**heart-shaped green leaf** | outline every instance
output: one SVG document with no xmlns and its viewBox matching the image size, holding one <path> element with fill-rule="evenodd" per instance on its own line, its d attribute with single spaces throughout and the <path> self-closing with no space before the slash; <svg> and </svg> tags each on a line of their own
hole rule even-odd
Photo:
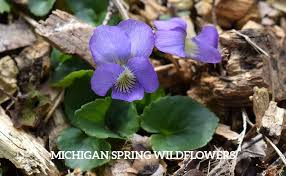
<svg viewBox="0 0 286 176">
<path fill-rule="evenodd" d="M 58 87 L 68 87 L 72 84 L 75 79 L 80 78 L 86 74 L 91 74 L 94 72 L 91 70 L 77 70 L 79 71 L 74 71 L 65 76 L 64 78 L 60 80 L 53 84 L 53 86 Z"/>
<path fill-rule="evenodd" d="M 109 151 L 110 153 L 111 148 L 110 144 L 104 140 L 103 139 L 99 139 L 85 135 L 82 131 L 76 128 L 70 128 L 66 129 L 59 135 L 57 139 L 57 143 L 59 150 L 64 151 L 87 151 L 91 153 L 91 157 L 92 157 L 94 152 L 100 153 L 100 151 Z M 109 161 L 109 159 L 97 159 L 99 158 L 92 159 L 88 159 L 84 158 L 86 159 L 65 159 L 65 163 L 68 167 L 73 168 L 79 168 L 82 170 L 80 171 L 85 171 L 90 170 L 103 164 Z"/>
<path fill-rule="evenodd" d="M 145 109 L 142 115 L 142 121 L 141 125 L 144 130 L 151 133 L 156 133 L 151 136 L 151 140 L 152 148 L 156 151 L 178 151 L 191 150 L 196 149 L 205 145 L 210 141 L 218 124 L 218 119 L 215 114 L 211 112 L 205 107 L 196 102 L 189 97 L 179 96 L 168 96 L 160 99 L 154 102 L 147 107 Z"/>
<path fill-rule="evenodd" d="M 51 56 L 52 63 L 55 68 L 52 74 L 51 79 L 52 86 L 61 87 L 66 87 L 70 86 L 74 79 L 77 78 L 81 77 L 88 72 L 91 72 L 88 74 L 92 74 L 91 67 L 85 62 L 81 59 L 75 56 L 67 55 L 62 53 L 57 50 L 53 49 Z"/>
<path fill-rule="evenodd" d="M 64 109 L 67 116 L 69 120 L 73 125 L 74 123 L 74 115 L 75 111 L 81 108 L 81 106 L 87 103 L 96 99 L 97 97 L 95 93 L 91 90 L 90 79 L 91 79 L 91 75 L 88 71 L 88 73 L 79 78 L 76 78 L 70 86 L 66 89 L 64 99 Z"/>
<path fill-rule="evenodd" d="M 56 0 L 29 0 L 28 3 L 29 10 L 35 15 L 38 16 L 42 16 L 47 15 L 52 8 Z"/>
<path fill-rule="evenodd" d="M 74 0 L 66 0 L 67 4 L 73 13 L 79 18 L 86 22 L 96 26 L 102 24 L 103 21 L 106 15 L 109 3 L 109 1 L 107 0 L 86 0 L 82 1 Z M 117 24 L 120 20 L 119 16 L 115 14 L 113 14 L 109 22 L 110 25 Z"/>
<path fill-rule="evenodd" d="M 7 0 L 0 0 L 0 14 L 6 12 L 10 12 L 10 5 L 5 1 Z"/>
<path fill-rule="evenodd" d="M 126 137 L 134 133 L 138 130 L 139 126 L 139 121 L 136 109 L 132 103 L 128 103 L 123 101 L 115 100 L 111 100 L 111 98 L 107 98 L 103 99 L 98 99 L 92 102 L 88 103 L 84 105 L 80 109 L 75 112 L 75 125 L 83 130 L 86 134 L 100 138 L 109 138 L 107 137 L 117 138 Z"/>
<path fill-rule="evenodd" d="M 60 63 L 66 62 L 65 61 L 70 59 L 74 56 L 66 54 L 65 54 L 58 50 L 54 48 L 53 48 L 50 56 L 52 65 L 53 67 L 57 67 Z"/>
<path fill-rule="evenodd" d="M 145 93 L 144 98 L 141 100 L 135 101 L 135 103 L 138 113 L 141 114 L 143 113 L 144 108 L 154 101 L 166 95 L 165 94 L 164 89 L 160 88 L 155 91 L 156 92 L 150 93 Z"/>
<path fill-rule="evenodd" d="M 108 0 L 86 0 L 82 1 L 74 0 L 68 0 L 66 1 L 68 5 L 73 12 L 77 12 L 84 11 L 84 9 L 91 9 L 97 14 L 101 12 L 106 10 L 108 6 L 109 2 Z"/>
</svg>

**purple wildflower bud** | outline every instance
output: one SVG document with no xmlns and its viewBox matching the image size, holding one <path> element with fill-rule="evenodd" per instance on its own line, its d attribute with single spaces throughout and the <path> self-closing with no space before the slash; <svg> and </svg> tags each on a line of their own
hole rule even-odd
<svg viewBox="0 0 286 176">
<path fill-rule="evenodd" d="M 91 86 L 93 91 L 100 96 L 105 96 L 109 89 L 112 89 L 112 98 L 131 102 L 135 100 L 141 100 L 144 96 L 144 92 L 151 93 L 157 89 L 159 85 L 157 75 L 152 65 L 148 59 L 152 52 L 154 45 L 154 36 L 152 30 L 149 26 L 142 22 L 131 19 L 122 22 L 116 26 L 110 26 L 102 25 L 97 27 L 94 31 L 89 44 L 91 52 L 97 67 L 91 80 Z"/>
<path fill-rule="evenodd" d="M 221 55 L 218 50 L 218 33 L 215 27 L 211 25 L 204 26 L 201 32 L 195 37 L 191 38 L 187 37 L 186 28 L 187 30 L 187 25 L 183 19 L 177 18 L 173 18 L 166 21 L 155 21 L 154 23 L 157 30 L 155 36 L 155 45 L 160 51 L 179 56 L 185 58 L 190 58 L 207 63 L 217 63 L 221 61 Z"/>
</svg>

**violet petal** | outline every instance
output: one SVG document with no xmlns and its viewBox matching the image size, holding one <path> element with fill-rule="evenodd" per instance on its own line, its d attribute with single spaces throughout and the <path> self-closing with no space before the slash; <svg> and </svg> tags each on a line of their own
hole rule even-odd
<svg viewBox="0 0 286 176">
<path fill-rule="evenodd" d="M 114 86 L 112 89 L 112 95 L 111 95 L 113 99 L 123 100 L 126 101 L 131 102 L 137 100 L 141 100 L 144 96 L 144 88 L 139 84 L 141 83 L 136 82 L 136 83 L 132 89 L 131 89 L 129 93 L 126 93 L 118 91 Z"/>
<path fill-rule="evenodd" d="M 210 45 L 215 48 L 218 48 L 219 37 L 217 29 L 212 25 L 207 25 L 203 27 L 201 32 L 195 37 L 196 39 L 197 40 L 203 43 L 209 44 Z"/>
<path fill-rule="evenodd" d="M 98 95 L 103 96 L 105 96 L 108 90 L 113 86 L 116 81 L 117 78 L 124 70 L 120 65 L 116 64 L 102 64 L 97 66 L 96 70 L 95 70 L 91 80 L 91 87 L 94 92 Z"/>
<path fill-rule="evenodd" d="M 186 22 L 182 19 L 177 17 L 178 18 L 173 18 L 169 20 L 162 20 L 154 21 L 154 24 L 158 31 L 159 30 L 171 30 L 177 28 L 179 28 L 185 31 L 186 31 L 187 27 L 187 26 Z"/>
<path fill-rule="evenodd" d="M 163 52 L 179 56 L 180 57 L 185 57 L 185 44 L 186 32 L 180 28 L 175 28 L 177 29 L 169 30 L 158 30 L 155 35 L 155 45 L 157 48 L 159 50 Z"/>
<path fill-rule="evenodd" d="M 154 47 L 154 35 L 151 28 L 146 24 L 143 22 L 131 19 L 123 21 L 117 26 L 119 27 L 126 32 L 130 39 L 131 43 L 131 57 L 149 57 L 151 54 Z"/>
<path fill-rule="evenodd" d="M 192 59 L 200 61 L 206 63 L 217 63 L 221 61 L 221 55 L 219 51 L 217 49 L 210 45 L 206 43 L 200 41 L 195 38 L 192 39 L 188 41 L 189 40 L 185 41 L 188 42 L 193 43 L 191 44 L 195 46 L 194 47 L 191 51 L 191 52 L 186 50 L 186 52 L 187 56 L 192 58 Z"/>
<path fill-rule="evenodd" d="M 103 25 L 96 27 L 92 36 L 89 43 L 90 49 L 93 57 L 96 64 L 109 63 L 127 62 L 128 59 L 130 55 L 131 47 L 131 43 L 129 38 L 125 32 L 120 28 L 116 26 L 110 26 Z"/>
<path fill-rule="evenodd" d="M 140 57 L 136 57 L 129 60 L 126 66 L 135 74 L 136 78 L 140 84 L 144 87 L 145 92 L 151 93 L 155 91 L 158 88 L 159 84 L 157 75 L 153 67 L 148 58 Z"/>
</svg>

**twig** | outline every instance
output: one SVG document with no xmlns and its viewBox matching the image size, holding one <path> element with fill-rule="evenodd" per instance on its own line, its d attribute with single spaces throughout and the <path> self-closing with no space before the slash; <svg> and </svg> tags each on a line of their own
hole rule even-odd
<svg viewBox="0 0 286 176">
<path fill-rule="evenodd" d="M 46 123 L 50 118 L 53 114 L 56 109 L 59 105 L 63 99 L 64 97 L 64 91 L 65 93 L 64 89 L 60 91 L 60 92 L 53 102 L 53 104 L 48 113 L 44 119 L 44 123 Z"/>
<path fill-rule="evenodd" d="M 235 158 L 232 162 L 231 167 L 231 172 L 233 176 L 235 175 L 235 169 L 237 162 L 237 158 L 238 154 L 242 149 L 242 143 L 246 133 L 247 125 L 247 120 L 246 122 L 247 116 L 246 112 L 243 108 L 242 113 L 243 125 L 243 129 L 239 136 L 238 140 L 238 144 L 239 144 L 235 153 L 236 157 Z"/>
<path fill-rule="evenodd" d="M 112 15 L 114 12 L 114 3 L 110 0 L 109 3 L 107 10 L 107 12 L 104 19 L 102 24 L 105 25 L 107 25 L 110 20 Z"/>
<path fill-rule="evenodd" d="M 173 56 L 169 54 L 168 55 L 167 53 L 166 58 L 173 63 L 178 73 L 180 72 L 180 66 L 178 62 L 174 57 L 173 59 Z"/>
<path fill-rule="evenodd" d="M 233 30 L 233 32 L 242 37 L 255 49 L 259 52 L 260 52 L 265 55 L 265 56 L 270 57 L 270 55 L 255 43 L 248 37 L 250 36 L 245 35 L 240 32 L 236 30 Z"/>
<path fill-rule="evenodd" d="M 122 0 L 112 0 L 115 5 L 117 8 L 123 19 L 125 20 L 129 19 L 128 13 L 126 9 L 124 7 L 121 1 Z"/>
<path fill-rule="evenodd" d="M 168 65 L 163 65 L 155 67 L 155 71 L 158 72 L 162 72 L 170 69 L 174 67 L 174 64 L 166 64 Z"/>
<path fill-rule="evenodd" d="M 276 147 L 276 146 L 268 137 L 264 136 L 264 138 L 274 149 L 278 155 L 281 159 L 285 166 L 286 166 L 286 159 L 282 152 Z"/>
<path fill-rule="evenodd" d="M 31 26 L 36 27 L 40 24 L 35 20 L 32 18 L 21 12 L 18 13 L 23 17 L 23 19 L 27 22 L 31 25 Z"/>
<path fill-rule="evenodd" d="M 242 148 L 242 150 L 246 149 L 250 147 L 263 139 L 263 136 L 261 135 L 257 135 L 257 136 L 253 138 L 253 141 L 249 141 L 251 142 L 245 144 Z"/>
<path fill-rule="evenodd" d="M 41 143 L 37 142 L 36 138 L 26 133 L 23 130 L 15 128 L 10 118 L 0 106 L 0 148 L 1 148 L 0 152 L 0 156 L 9 160 L 18 168 L 22 169 L 22 170 L 26 175 L 45 176 L 43 175 L 52 176 L 58 176 L 60 175 L 58 170 L 50 158 L 50 153 L 43 147 Z"/>
<path fill-rule="evenodd" d="M 284 155 L 283 154 L 270 139 L 262 134 L 264 138 L 264 140 L 270 144 L 276 152 L 286 167 L 286 159 Z M 247 115 L 247 119 L 246 119 L 248 124 L 252 127 L 254 127 L 254 125 L 249 119 Z M 257 133 L 261 134 L 258 130 Z"/>
</svg>

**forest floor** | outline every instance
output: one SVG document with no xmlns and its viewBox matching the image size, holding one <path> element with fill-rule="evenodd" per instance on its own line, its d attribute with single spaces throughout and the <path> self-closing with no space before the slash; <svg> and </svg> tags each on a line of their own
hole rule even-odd
<svg viewBox="0 0 286 176">
<path fill-rule="evenodd" d="M 165 175 L 184 176 L 229 176 L 233 175 L 244 176 L 269 176 L 286 175 L 286 126 L 285 122 L 286 110 L 286 18 L 286 1 L 282 0 L 120 0 L 86 0 L 82 1 L 68 0 L 0 0 L 0 159 L 0 176 L 40 175 L 101 176 L 161 176 Z M 95 67 L 89 48 L 89 40 L 95 27 L 103 24 L 114 25 L 121 21 L 130 18 L 142 21 L 154 28 L 154 20 L 178 17 L 187 22 L 187 35 L 196 36 L 205 24 L 214 24 L 219 33 L 219 49 L 223 60 L 217 64 L 206 64 L 190 59 L 181 59 L 176 56 L 166 54 L 154 49 L 150 58 L 159 79 L 160 89 L 154 93 L 146 95 L 144 99 L 130 104 L 119 104 L 107 98 L 101 100 L 91 92 L 89 83 L 91 75 Z M 194 151 L 234 151 L 238 154 L 232 159 L 210 159 L 206 158 L 196 159 L 187 158 L 181 159 L 158 159 L 152 155 L 151 159 L 121 159 L 109 161 L 51 159 L 51 151 L 84 150 L 104 150 L 147 151 L 158 148 L 151 126 L 145 127 L 139 119 L 147 119 L 146 115 L 154 102 L 163 108 L 155 109 L 154 119 L 161 111 L 182 113 L 177 106 L 173 109 L 158 103 L 165 100 L 175 101 L 172 97 L 180 99 L 179 106 L 192 110 L 190 106 L 185 105 L 178 96 L 187 97 L 203 105 L 202 113 L 214 113 L 219 122 L 206 122 L 208 118 L 192 119 L 207 124 L 198 127 L 192 126 L 192 120 L 181 117 L 171 127 L 182 129 L 189 124 L 199 136 L 176 134 L 176 139 L 168 144 L 174 148 L 185 149 L 185 143 L 176 145 L 181 140 L 198 147 L 189 147 Z M 117 107 L 108 111 L 107 116 L 111 114 L 121 116 L 122 111 L 127 111 L 120 120 L 104 116 L 103 128 L 117 128 L 103 132 L 107 137 L 98 137 L 99 132 L 88 125 L 94 121 L 75 122 L 75 116 L 90 115 L 85 106 L 108 108 Z M 132 111 L 136 105 L 136 121 L 128 119 Z M 160 122 L 154 120 L 154 124 L 159 123 L 165 124 L 164 118 Z M 191 140 L 203 141 L 204 145 Z M 136 123 L 135 127 L 127 126 Z"/>
</svg>

